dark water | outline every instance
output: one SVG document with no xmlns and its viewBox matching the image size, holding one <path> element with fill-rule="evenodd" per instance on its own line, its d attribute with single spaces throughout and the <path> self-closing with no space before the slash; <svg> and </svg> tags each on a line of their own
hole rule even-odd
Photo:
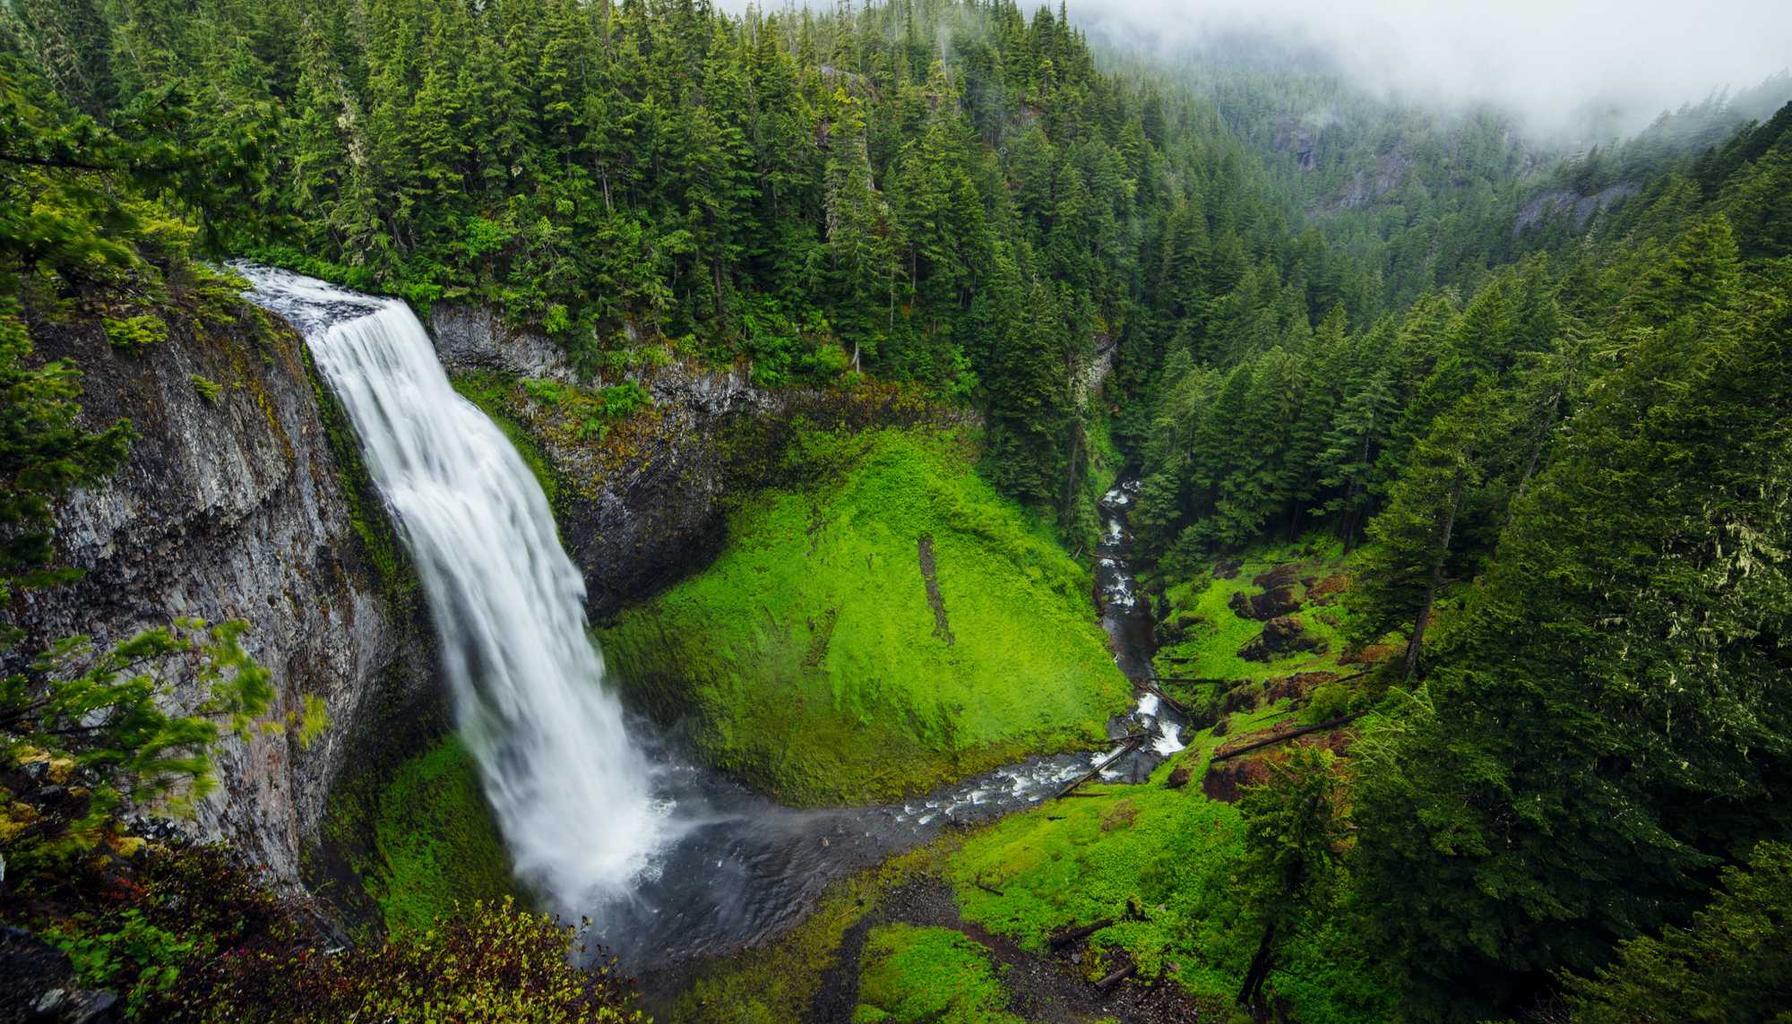
<svg viewBox="0 0 1792 1024">
<path fill-rule="evenodd" d="M 1007 766 L 901 804 L 804 810 L 785 807 L 696 762 L 687 752 L 652 748 L 658 796 L 676 804 L 680 833 L 662 851 L 629 897 L 591 909 L 596 922 L 588 934 L 652 984 L 660 971 L 678 974 L 681 965 L 731 952 L 773 938 L 805 917 L 830 883 L 929 840 L 946 828 L 984 822 L 1039 802 L 1091 768 L 1103 754 L 1061 754 Z"/>
</svg>

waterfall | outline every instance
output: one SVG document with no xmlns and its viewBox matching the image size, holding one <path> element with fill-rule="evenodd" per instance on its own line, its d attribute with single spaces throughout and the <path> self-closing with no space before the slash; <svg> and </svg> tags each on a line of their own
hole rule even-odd
<svg viewBox="0 0 1792 1024">
<path fill-rule="evenodd" d="M 655 801 L 647 765 L 628 735 L 619 701 L 604 685 L 604 661 L 585 630 L 583 577 L 561 547 L 546 496 L 519 455 L 493 421 L 453 390 L 422 325 L 403 301 L 368 297 L 287 272 L 239 265 L 252 286 L 249 298 L 299 325 L 317 366 L 353 420 L 372 479 L 393 512 L 427 594 L 460 729 L 478 761 L 485 788 L 521 877 L 572 915 L 624 894 L 642 876 L 671 830 L 668 808 Z"/>
</svg>

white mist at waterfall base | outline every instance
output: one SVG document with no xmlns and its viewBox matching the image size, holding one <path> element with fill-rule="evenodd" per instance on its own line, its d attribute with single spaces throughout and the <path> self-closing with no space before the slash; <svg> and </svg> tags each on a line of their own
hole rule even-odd
<svg viewBox="0 0 1792 1024">
<path fill-rule="evenodd" d="M 520 876 L 573 916 L 628 893 L 652 869 L 656 853 L 673 835 L 669 806 L 655 799 L 649 766 L 631 740 L 618 698 L 605 687 L 603 658 L 586 634 L 583 577 L 562 549 L 544 491 L 508 440 L 489 418 L 453 390 L 423 327 L 404 302 L 360 295 L 291 273 L 244 266 L 255 301 L 288 316 L 302 329 L 317 366 L 343 404 L 360 438 L 371 478 L 394 512 L 429 600 L 460 728 L 478 762 L 483 782 Z"/>
</svg>

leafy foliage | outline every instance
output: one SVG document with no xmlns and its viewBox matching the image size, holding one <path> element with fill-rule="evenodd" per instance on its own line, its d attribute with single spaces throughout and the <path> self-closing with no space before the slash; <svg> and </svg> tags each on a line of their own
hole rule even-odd
<svg viewBox="0 0 1792 1024">
<path fill-rule="evenodd" d="M 1623 943 L 1613 964 L 1584 979 L 1571 979 L 1568 988 L 1573 1020 L 1580 1024 L 1641 1024 L 1658 1021 L 1772 1023 L 1788 1019 L 1783 996 L 1792 985 L 1787 966 L 1792 963 L 1792 849 L 1781 843 L 1762 843 L 1743 866 L 1725 870 L 1719 895 L 1696 914 L 1690 927 L 1669 927 L 1658 937 L 1640 937 Z"/>
<path fill-rule="evenodd" d="M 267 709 L 273 696 L 269 673 L 250 658 L 239 642 L 248 625 L 238 620 L 213 627 L 196 620 L 181 620 L 171 629 L 151 629 L 95 655 L 81 637 L 63 641 L 33 663 L 31 670 L 0 678 L 0 765 L 16 770 L 35 765 L 60 787 L 51 800 L 34 799 L 31 789 L 2 788 L 6 847 L 13 858 L 28 865 L 32 859 L 89 848 L 115 832 L 117 814 L 124 805 L 151 806 L 171 798 L 171 810 L 184 810 L 213 787 L 208 754 L 225 727 L 242 736 Z M 169 675 L 176 661 L 204 696 L 188 713 L 167 712 Z"/>
</svg>

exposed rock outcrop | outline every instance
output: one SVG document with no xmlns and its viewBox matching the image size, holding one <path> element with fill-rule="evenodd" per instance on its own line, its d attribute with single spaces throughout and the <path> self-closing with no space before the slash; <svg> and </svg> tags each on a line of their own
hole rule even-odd
<svg viewBox="0 0 1792 1024">
<path fill-rule="evenodd" d="M 1594 215 L 1637 193 L 1640 186 L 1631 182 L 1620 182 L 1605 187 L 1590 194 L 1583 194 L 1567 189 L 1552 189 L 1538 194 L 1523 204 L 1514 221 L 1512 233 L 1515 238 L 1535 225 L 1554 218 L 1567 218 L 1576 230 L 1583 230 Z"/>
<path fill-rule="evenodd" d="M 0 1024 L 113 1024 L 123 1019 L 123 1006 L 113 991 L 80 989 L 69 956 L 27 931 L 12 926 L 0 927 Z"/>
<path fill-rule="evenodd" d="M 1291 586 L 1279 586 L 1256 595 L 1247 595 L 1242 592 L 1235 592 L 1228 603 L 1230 608 L 1238 617 L 1265 621 L 1287 615 L 1300 609 L 1302 602 Z"/>
<path fill-rule="evenodd" d="M 1305 633 L 1303 626 L 1297 618 L 1285 615 L 1268 620 L 1260 634 L 1240 648 L 1238 655 L 1246 660 L 1267 661 L 1295 652 L 1321 650 L 1323 646 L 1321 641 Z"/>
<path fill-rule="evenodd" d="M 799 418 L 815 425 L 858 427 L 970 419 L 970 413 L 921 405 L 888 388 L 873 386 L 851 392 L 755 386 L 741 369 L 703 371 L 675 362 L 629 370 L 625 376 L 585 382 L 590 386 L 635 380 L 651 394 L 651 407 L 610 428 L 602 440 L 535 429 L 537 423 L 521 423 L 566 485 L 555 504 L 556 518 L 568 552 L 587 577 L 587 612 L 594 621 L 607 619 L 627 603 L 645 599 L 715 559 L 725 538 L 724 496 L 772 482 L 780 452 Z M 552 340 L 509 328 L 491 312 L 438 303 L 431 312 L 430 328 L 445 366 L 453 373 L 491 371 L 514 377 L 575 381 L 579 376 Z M 510 410 L 526 421 L 533 410 Z"/>
<path fill-rule="evenodd" d="M 92 427 L 128 418 L 138 434 L 127 464 L 103 485 L 76 492 L 58 508 L 58 549 L 63 564 L 83 572 L 73 584 L 22 594 L 8 615 L 27 635 L 15 656 L 53 638 L 84 633 L 103 646 L 184 615 L 216 622 L 242 617 L 252 625 L 244 647 L 274 674 L 274 717 L 299 712 L 307 695 L 323 700 L 330 723 L 308 746 L 291 731 L 257 731 L 249 741 L 229 739 L 216 757 L 220 788 L 183 827 L 201 838 L 229 840 L 282 885 L 297 885 L 306 853 L 316 845 L 331 783 L 379 715 L 418 721 L 417 708 L 433 702 L 432 654 L 414 604 L 404 596 L 409 568 L 376 499 L 367 488 L 345 420 L 316 387 L 303 342 L 289 327 L 244 305 L 234 325 L 173 324 L 167 341 L 140 352 L 120 352 L 91 321 L 38 333 L 41 356 L 72 359 L 84 372 L 84 421 Z M 192 679 L 175 679 L 175 703 L 190 706 L 202 697 Z M 209 397 L 196 379 L 222 387 Z"/>
<path fill-rule="evenodd" d="M 594 620 L 606 618 L 628 601 L 647 596 L 714 558 L 723 536 L 722 497 L 728 456 L 723 441 L 736 417 L 768 411 L 775 402 L 768 391 L 754 387 L 741 372 L 698 373 L 674 364 L 630 374 L 652 395 L 652 409 L 637 422 L 618 428 L 623 435 L 607 446 L 530 431 L 557 473 L 572 486 L 556 504 L 556 517 L 568 552 L 586 574 L 588 612 Z M 523 378 L 575 381 L 579 376 L 551 339 L 507 328 L 494 313 L 439 303 L 432 311 L 430 329 L 445 367 L 452 373 L 486 370 Z"/>
</svg>

